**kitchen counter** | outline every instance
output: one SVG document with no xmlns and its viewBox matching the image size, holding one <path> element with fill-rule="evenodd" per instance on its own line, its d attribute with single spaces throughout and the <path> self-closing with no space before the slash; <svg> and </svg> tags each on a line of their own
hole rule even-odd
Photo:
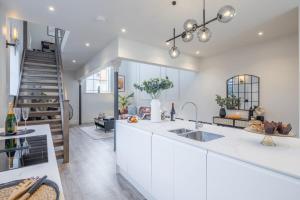
<svg viewBox="0 0 300 200">
<path fill-rule="evenodd" d="M 30 134 L 17 136 L 1 137 L 0 136 L 0 140 L 2 140 L 10 138 L 14 138 L 34 136 L 43 135 L 47 135 L 48 158 L 48 162 L 46 163 L 39 164 L 12 170 L 1 172 L 0 173 L 0 183 L 5 183 L 10 181 L 32 177 L 37 176 L 41 177 L 45 175 L 47 175 L 49 179 L 55 182 L 58 186 L 60 190 L 61 194 L 61 199 L 63 199 L 63 190 L 57 164 L 52 138 L 49 125 L 36 125 L 34 126 L 27 126 L 28 129 L 34 129 L 35 131 L 36 132 Z M 0 130 L 1 131 L 3 131 L 3 129 Z"/>
<path fill-rule="evenodd" d="M 167 121 L 163 121 L 160 123 L 151 123 L 151 121 L 142 120 L 137 123 L 128 123 L 124 120 L 119 120 L 118 123 L 146 131 L 178 141 L 192 145 L 196 147 L 239 160 L 248 163 L 282 174 L 289 176 L 293 178 L 300 179 L 300 139 L 296 138 L 278 137 L 272 137 L 277 146 L 273 147 L 265 146 L 261 145 L 260 143 L 264 136 L 239 129 L 237 129 L 212 125 L 205 125 L 198 130 L 223 135 L 224 137 L 207 142 L 201 142 L 179 136 L 174 133 L 169 132 L 169 130 L 181 128 L 185 128 L 195 130 L 195 124 L 196 123 L 178 120 L 174 122 Z"/>
</svg>

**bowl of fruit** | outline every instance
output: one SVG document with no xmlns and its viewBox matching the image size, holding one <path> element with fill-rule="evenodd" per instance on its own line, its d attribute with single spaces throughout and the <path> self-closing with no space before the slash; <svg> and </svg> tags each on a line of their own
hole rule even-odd
<svg viewBox="0 0 300 200">
<path fill-rule="evenodd" d="M 127 118 L 127 122 L 130 123 L 137 123 L 139 119 L 138 120 L 138 116 L 131 116 Z"/>
</svg>

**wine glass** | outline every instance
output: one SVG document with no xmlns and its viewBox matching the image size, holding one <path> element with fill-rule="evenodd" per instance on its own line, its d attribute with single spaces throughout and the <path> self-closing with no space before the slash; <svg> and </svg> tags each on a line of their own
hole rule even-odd
<svg viewBox="0 0 300 200">
<path fill-rule="evenodd" d="M 14 113 L 16 118 L 17 124 L 17 132 L 18 130 L 18 125 L 21 119 L 21 108 L 14 108 Z"/>
<path fill-rule="evenodd" d="M 22 116 L 25 121 L 25 134 L 27 130 L 27 121 L 29 116 L 30 108 L 29 107 L 25 107 L 23 108 L 22 109 Z"/>
</svg>

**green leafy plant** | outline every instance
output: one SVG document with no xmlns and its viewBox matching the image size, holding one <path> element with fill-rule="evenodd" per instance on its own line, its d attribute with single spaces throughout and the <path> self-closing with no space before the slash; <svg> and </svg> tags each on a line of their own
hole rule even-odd
<svg viewBox="0 0 300 200">
<path fill-rule="evenodd" d="M 130 93 L 132 94 L 121 96 L 120 94 L 119 99 L 119 105 L 121 110 L 125 110 L 127 107 L 127 106 L 131 104 L 131 103 L 130 99 L 134 97 L 134 93 Z"/>
<path fill-rule="evenodd" d="M 224 108 L 224 107 L 226 104 L 226 98 L 222 98 L 220 95 L 216 95 L 216 99 L 215 100 L 220 107 L 223 108 Z"/>
<path fill-rule="evenodd" d="M 156 99 L 160 96 L 162 91 L 165 90 L 169 89 L 173 87 L 173 83 L 166 77 L 165 79 L 161 78 L 155 78 L 145 81 L 144 81 L 140 84 L 134 84 L 134 87 L 139 90 L 142 91 L 144 91 L 150 95 L 152 99 Z"/>
<path fill-rule="evenodd" d="M 220 107 L 223 108 L 226 106 L 227 109 L 237 109 L 239 107 L 240 103 L 240 98 L 237 97 L 233 95 L 234 96 L 222 97 L 220 95 L 216 95 L 216 99 L 215 100 Z"/>
<path fill-rule="evenodd" d="M 240 98 L 237 97 L 233 95 L 234 96 L 228 96 L 226 99 L 226 105 L 227 109 L 238 109 L 238 108 L 240 104 Z"/>
</svg>

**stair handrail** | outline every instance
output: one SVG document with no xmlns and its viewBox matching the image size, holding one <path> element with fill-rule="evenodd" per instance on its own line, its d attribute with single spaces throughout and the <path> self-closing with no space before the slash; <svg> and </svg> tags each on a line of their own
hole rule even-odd
<svg viewBox="0 0 300 200">
<path fill-rule="evenodd" d="M 63 68 L 61 52 L 61 43 L 64 36 L 65 31 L 61 29 L 57 28 L 55 28 L 55 44 L 56 48 L 55 52 L 56 58 L 56 62 L 58 74 L 58 81 L 59 97 L 59 101 L 61 110 L 62 130 L 63 134 L 64 152 L 64 161 L 65 163 L 69 161 L 69 110 L 68 112 L 69 100 L 68 102 L 67 97 L 65 94 L 63 76 Z M 61 32 L 59 36 L 59 31 Z"/>
<path fill-rule="evenodd" d="M 15 106 L 16 108 L 18 103 L 20 90 L 22 79 L 24 68 L 24 63 L 26 54 L 26 50 L 28 49 L 24 48 L 23 49 L 22 56 L 20 66 L 19 82 L 18 85 L 17 89 L 17 93 L 15 97 L 14 98 L 14 108 Z"/>
</svg>

